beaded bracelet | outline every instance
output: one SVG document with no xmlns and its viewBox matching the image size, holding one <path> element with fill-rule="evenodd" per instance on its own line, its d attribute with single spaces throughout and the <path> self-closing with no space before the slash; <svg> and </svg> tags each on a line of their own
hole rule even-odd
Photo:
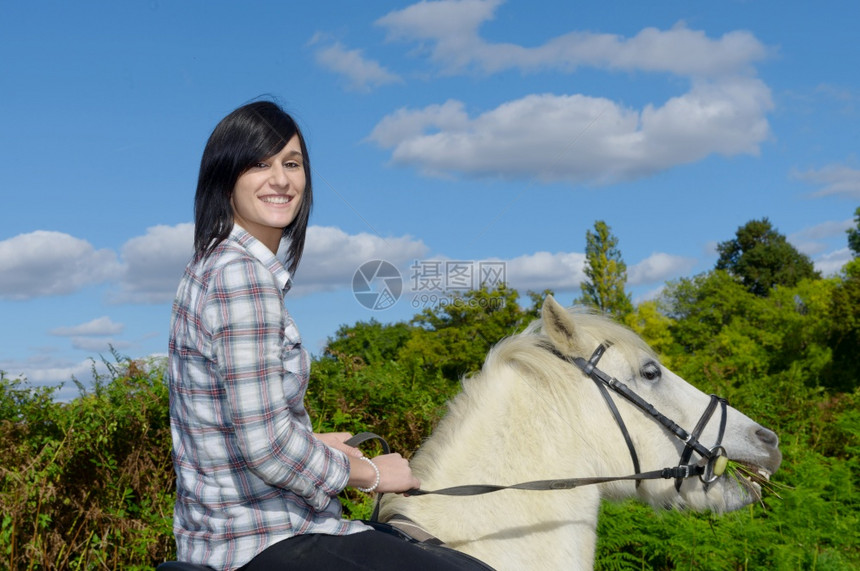
<svg viewBox="0 0 860 571">
<path fill-rule="evenodd" d="M 363 456 L 358 459 L 365 461 L 370 464 L 373 468 L 376 475 L 375 482 L 369 488 L 355 487 L 360 491 L 366 493 L 371 493 L 375 491 L 378 486 L 380 482 L 380 473 L 378 468 L 374 462 L 370 459 Z"/>
</svg>

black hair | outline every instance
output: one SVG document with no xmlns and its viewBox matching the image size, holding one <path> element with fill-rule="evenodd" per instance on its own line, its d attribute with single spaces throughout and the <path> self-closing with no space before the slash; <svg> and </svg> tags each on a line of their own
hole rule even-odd
<svg viewBox="0 0 860 571">
<path fill-rule="evenodd" d="M 300 143 L 306 184 L 299 209 L 293 222 L 284 229 L 284 236 L 290 239 L 286 266 L 292 274 L 297 269 L 303 252 L 306 233 L 313 201 L 310 161 L 304 138 L 295 120 L 276 103 L 269 101 L 257 101 L 238 108 L 219 122 L 208 139 L 202 157 L 194 205 L 195 226 L 194 237 L 194 250 L 197 259 L 207 256 L 228 236 L 233 227 L 234 217 L 231 199 L 237 179 L 253 165 L 280 152 L 293 136 L 297 134 Z"/>
</svg>

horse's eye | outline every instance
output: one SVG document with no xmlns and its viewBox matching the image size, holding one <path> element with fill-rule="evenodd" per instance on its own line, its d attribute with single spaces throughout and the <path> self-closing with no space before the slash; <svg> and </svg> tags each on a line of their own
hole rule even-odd
<svg viewBox="0 0 860 571">
<path fill-rule="evenodd" d="M 650 361 L 644 365 L 641 370 L 641 376 L 645 379 L 651 381 L 655 381 L 660 379 L 662 373 L 660 367 L 655 361 Z"/>
</svg>

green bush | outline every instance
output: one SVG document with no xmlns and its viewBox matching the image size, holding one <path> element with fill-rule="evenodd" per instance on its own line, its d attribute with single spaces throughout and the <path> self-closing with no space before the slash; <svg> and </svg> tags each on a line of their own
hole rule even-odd
<svg viewBox="0 0 860 571">
<path fill-rule="evenodd" d="M 90 569 L 103 568 L 148 569 L 173 552 L 172 521 L 174 479 L 171 461 L 167 390 L 158 364 L 127 360 L 120 366 L 111 366 L 109 379 L 99 378 L 92 392 L 86 392 L 67 404 L 52 401 L 53 390 L 28 388 L 20 381 L 0 376 L 0 438 L 2 442 L 0 504 L 3 516 L 0 532 L 0 567 L 11 569 Z"/>
</svg>

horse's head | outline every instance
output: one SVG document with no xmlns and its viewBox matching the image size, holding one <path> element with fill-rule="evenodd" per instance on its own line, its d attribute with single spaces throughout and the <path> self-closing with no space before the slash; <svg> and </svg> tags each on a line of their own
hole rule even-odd
<svg viewBox="0 0 860 571">
<path fill-rule="evenodd" d="M 621 428 L 614 428 L 615 436 L 605 434 L 606 440 L 614 439 L 627 467 L 623 475 L 632 474 L 636 456 L 642 473 L 679 465 L 686 449 L 690 458 L 683 463 L 713 469 L 722 474 L 707 485 L 698 477 L 689 477 L 682 480 L 660 479 L 642 481 L 637 492 L 643 501 L 660 506 L 674 505 L 700 510 L 730 511 L 760 499 L 762 482 L 776 471 L 781 461 L 777 435 L 731 407 L 716 406 L 716 400 L 694 387 L 662 365 L 641 339 L 630 331 L 604 318 L 591 315 L 575 316 L 563 308 L 551 296 L 544 302 L 539 330 L 550 339 L 554 352 L 561 357 L 577 381 L 591 385 L 588 394 L 594 397 L 592 416 L 605 415 L 597 421 L 604 427 L 620 423 L 612 420 L 611 404 L 602 399 L 598 385 L 602 382 L 609 393 L 629 436 L 629 443 L 626 447 Z M 738 470 L 722 472 L 723 462 L 715 462 L 718 453 L 711 450 L 718 442 Z M 605 485 L 607 495 L 629 495 L 630 485 Z M 600 381 L 600 373 L 611 381 L 619 381 L 629 390 L 625 396 L 624 387 Z M 606 350 L 602 353 L 594 351 L 602 345 Z M 712 415 L 703 414 L 711 406 Z"/>
</svg>

